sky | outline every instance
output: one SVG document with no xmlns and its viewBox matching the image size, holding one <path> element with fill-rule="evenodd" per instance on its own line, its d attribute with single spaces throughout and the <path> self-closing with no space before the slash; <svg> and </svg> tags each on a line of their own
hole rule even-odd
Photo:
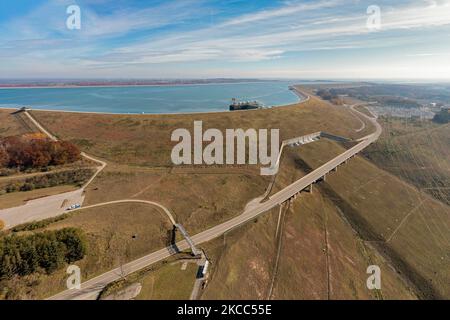
<svg viewBox="0 0 450 320">
<path fill-rule="evenodd" d="M 0 2 L 0 78 L 135 78 L 158 79 L 183 78 L 273 78 L 306 79 L 405 79 L 450 80 L 450 0 L 398 0 L 394 1 L 322 0 L 125 0 L 16 0 Z M 80 10 L 80 28 L 68 28 L 67 21 L 74 22 L 72 12 L 67 13 L 67 8 L 75 4 Z"/>
</svg>

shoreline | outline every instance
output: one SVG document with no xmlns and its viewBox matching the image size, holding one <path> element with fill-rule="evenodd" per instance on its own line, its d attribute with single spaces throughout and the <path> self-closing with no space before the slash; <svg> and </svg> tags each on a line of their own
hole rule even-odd
<svg viewBox="0 0 450 320">
<path fill-rule="evenodd" d="M 291 85 L 293 86 L 289 86 L 288 91 L 292 93 L 295 97 L 296 96 L 298 101 L 292 103 L 276 105 L 268 107 L 261 109 L 239 110 L 232 111 L 228 110 L 218 111 L 209 111 L 169 113 L 144 113 L 146 112 L 138 113 L 122 113 L 106 112 L 84 111 L 76 111 L 56 109 L 47 109 L 33 108 L 25 105 L 16 108 L 12 107 L 4 107 L 0 106 L 0 110 L 11 110 L 16 111 L 23 107 L 26 107 L 30 109 L 30 111 L 55 112 L 73 113 L 80 114 L 108 115 L 159 115 L 163 116 L 180 115 L 195 115 L 225 113 L 232 113 L 252 111 L 259 110 L 266 110 L 274 108 L 291 106 L 300 103 L 307 101 L 309 97 L 294 87 L 296 85 Z M 31 88 L 34 89 L 42 89 L 40 88 Z M 253 83 L 252 81 L 247 83 Z M 205 85 L 210 85 L 208 84 L 202 84 Z"/>
<path fill-rule="evenodd" d="M 113 85 L 115 84 L 107 85 L 109 84 L 91 85 L 72 85 L 38 86 L 40 85 L 32 86 L 21 86 L 9 87 L 0 85 L 0 90 L 17 89 L 65 89 L 88 88 L 102 88 L 139 87 L 169 87 L 192 86 L 198 86 L 221 85 L 246 84 L 257 83 L 283 82 L 288 82 L 281 80 L 269 80 L 265 81 L 246 81 L 226 82 L 196 83 L 179 83 L 157 84 L 119 84 Z"/>
</svg>

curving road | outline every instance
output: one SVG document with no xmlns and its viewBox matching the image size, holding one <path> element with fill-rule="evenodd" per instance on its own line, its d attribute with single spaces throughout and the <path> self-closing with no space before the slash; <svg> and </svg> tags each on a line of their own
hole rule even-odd
<svg viewBox="0 0 450 320">
<path fill-rule="evenodd" d="M 366 124 L 362 119 L 355 114 L 356 110 L 354 108 L 358 105 L 354 104 L 349 107 L 351 111 L 351 112 L 355 117 L 356 118 L 360 121 L 361 125 L 361 127 L 357 129 L 355 129 L 356 132 L 360 132 L 364 130 L 366 128 Z"/>
<path fill-rule="evenodd" d="M 373 123 L 376 129 L 374 133 L 360 139 L 358 144 L 329 161 L 317 169 L 298 180 L 277 193 L 268 198 L 267 202 L 259 203 L 253 203 L 247 207 L 242 214 L 228 221 L 197 234 L 192 237 L 192 241 L 197 245 L 214 239 L 220 236 L 226 232 L 239 226 L 257 217 L 261 214 L 287 201 L 322 178 L 327 174 L 340 165 L 360 152 L 378 139 L 382 132 L 382 129 L 375 118 L 372 118 L 356 110 L 353 110 L 361 116 Z M 50 300 L 91 299 L 96 299 L 98 295 L 106 285 L 123 277 L 169 257 L 174 253 L 167 248 L 164 248 L 127 264 L 120 268 L 115 269 L 82 283 L 80 290 L 73 289 L 64 291 L 56 295 L 49 298 Z M 176 244 L 180 250 L 186 250 L 190 247 L 184 239 Z"/>
<path fill-rule="evenodd" d="M 0 210 L 0 219 L 4 221 L 5 225 L 5 229 L 9 229 L 21 224 L 42 220 L 58 216 L 64 214 L 67 208 L 75 204 L 82 204 L 85 198 L 84 194 L 85 190 L 106 166 L 106 162 L 97 159 L 82 152 L 81 156 L 99 164 L 95 173 L 80 189 L 33 200 L 28 201 L 25 205 Z M 56 137 L 49 132 L 25 110 L 23 112 L 38 129 L 46 135 L 53 141 L 59 141 Z"/>
<path fill-rule="evenodd" d="M 163 210 L 165 214 L 169 219 L 173 226 L 177 225 L 176 224 L 175 219 L 174 219 L 172 214 L 171 213 L 167 208 L 160 204 L 152 201 L 141 200 L 135 199 L 127 199 L 123 200 L 119 200 L 102 203 L 86 206 L 76 209 L 75 209 L 70 212 L 75 212 L 93 208 L 110 205 L 114 204 L 131 203 L 147 204 L 150 205 L 155 206 Z"/>
</svg>

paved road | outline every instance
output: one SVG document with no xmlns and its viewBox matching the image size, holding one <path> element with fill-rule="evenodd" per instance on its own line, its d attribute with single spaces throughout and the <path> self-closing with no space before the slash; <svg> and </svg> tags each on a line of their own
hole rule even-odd
<svg viewBox="0 0 450 320">
<path fill-rule="evenodd" d="M 73 212 L 99 207 L 104 206 L 115 204 L 128 203 L 133 203 L 146 204 L 150 205 L 155 206 L 163 210 L 166 215 L 174 226 L 176 225 L 175 218 L 174 220 L 173 216 L 169 210 L 161 204 L 151 201 L 132 199 L 126 199 L 124 200 L 119 200 L 96 204 L 79 208 L 72 211 Z"/>
<path fill-rule="evenodd" d="M 355 119 L 356 118 L 361 122 L 361 126 L 360 128 L 355 130 L 356 132 L 360 132 L 364 130 L 366 128 L 366 124 L 356 113 L 354 108 L 358 105 L 355 104 L 353 105 L 350 106 L 351 113 L 355 115 Z"/>
<path fill-rule="evenodd" d="M 381 127 L 375 119 L 367 116 L 359 111 L 355 110 L 359 115 L 367 119 L 374 124 L 376 128 L 375 132 L 361 139 L 361 142 L 295 182 L 272 196 L 265 202 L 257 204 L 254 203 L 246 208 L 242 214 L 228 221 L 197 234 L 192 237 L 193 242 L 198 245 L 202 243 L 210 241 L 235 228 L 249 221 L 292 198 L 292 197 L 317 181 L 336 167 L 360 152 L 378 139 L 382 131 Z M 64 291 L 50 298 L 51 300 L 90 299 L 96 299 L 99 293 L 107 284 L 117 280 L 125 276 L 171 256 L 174 253 L 165 248 L 126 264 L 121 268 L 115 269 L 82 283 L 80 290 L 73 289 Z M 179 241 L 176 246 L 181 250 L 187 250 L 189 247 L 186 241 Z"/>
</svg>

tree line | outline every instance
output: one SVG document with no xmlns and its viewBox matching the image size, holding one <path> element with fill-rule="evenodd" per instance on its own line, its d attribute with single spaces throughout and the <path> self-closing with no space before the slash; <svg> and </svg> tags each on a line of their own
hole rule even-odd
<svg viewBox="0 0 450 320">
<path fill-rule="evenodd" d="M 440 124 L 446 124 L 450 122 L 450 108 L 444 108 L 438 113 L 434 115 L 433 121 Z"/>
<path fill-rule="evenodd" d="M 333 89 L 329 90 L 325 89 L 319 89 L 316 93 L 318 96 L 325 100 L 327 100 L 334 104 L 338 105 L 342 105 L 343 103 L 342 98 L 340 98 L 339 94 Z"/>
<path fill-rule="evenodd" d="M 29 235 L 18 235 L 14 234 L 0 238 L 0 280 L 9 279 L 16 275 L 23 276 L 31 274 L 40 271 L 45 271 L 48 275 L 63 267 L 66 263 L 69 264 L 82 259 L 85 255 L 87 250 L 87 245 L 84 235 L 81 230 L 74 228 L 64 228 L 64 229 L 52 231 L 46 231 Z"/>
<path fill-rule="evenodd" d="M 36 189 L 44 188 L 53 187 L 61 185 L 75 185 L 81 187 L 94 173 L 92 169 L 85 168 L 83 169 L 69 170 L 65 171 L 49 173 L 44 175 L 27 178 L 25 180 L 16 182 L 12 182 L 5 186 L 3 190 L 0 189 L 0 195 L 3 193 L 8 193 L 20 191 L 30 191 Z"/>
<path fill-rule="evenodd" d="M 41 134 L 28 134 L 26 135 L 5 137 L 0 139 L 0 168 L 16 168 L 21 169 L 36 168 L 40 168 L 52 165 L 61 165 L 77 161 L 82 158 L 79 148 L 73 144 L 67 141 L 52 141 Z"/>
</svg>

